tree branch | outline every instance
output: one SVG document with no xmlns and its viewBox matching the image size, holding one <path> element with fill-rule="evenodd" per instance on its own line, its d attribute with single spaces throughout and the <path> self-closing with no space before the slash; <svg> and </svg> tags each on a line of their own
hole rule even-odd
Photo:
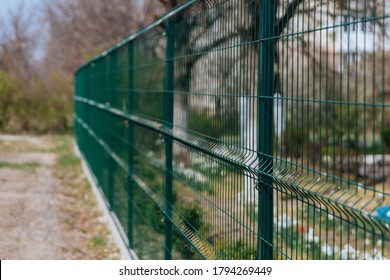
<svg viewBox="0 0 390 280">
<path fill-rule="evenodd" d="M 290 3 L 286 10 L 286 12 L 282 18 L 276 23 L 275 28 L 275 36 L 279 36 L 283 31 L 286 26 L 290 20 L 294 15 L 294 13 L 297 7 L 303 0 L 294 0 L 294 1 Z"/>
</svg>

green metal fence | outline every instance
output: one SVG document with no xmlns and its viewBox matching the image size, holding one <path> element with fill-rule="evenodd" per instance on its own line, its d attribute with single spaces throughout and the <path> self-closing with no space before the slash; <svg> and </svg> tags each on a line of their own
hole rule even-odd
<svg viewBox="0 0 390 280">
<path fill-rule="evenodd" d="M 150 25 L 135 33 L 80 67 L 75 76 L 75 135 L 79 147 L 107 200 L 127 235 L 128 245 L 142 259 L 379 259 L 390 258 L 390 156 L 390 72 L 387 68 L 390 64 L 390 2 L 386 0 L 316 0 L 205 0 L 186 2 Z"/>
</svg>

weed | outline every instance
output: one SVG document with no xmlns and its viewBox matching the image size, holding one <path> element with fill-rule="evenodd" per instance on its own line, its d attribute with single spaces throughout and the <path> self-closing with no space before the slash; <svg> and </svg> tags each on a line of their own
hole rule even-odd
<svg viewBox="0 0 390 280">
<path fill-rule="evenodd" d="M 58 163 L 59 167 L 63 168 L 67 168 L 75 166 L 78 166 L 80 163 L 80 161 L 78 157 L 72 154 L 67 154 L 69 155 L 64 155 L 60 157 L 59 156 Z"/>
<path fill-rule="evenodd" d="M 108 243 L 107 238 L 103 236 L 99 235 L 97 235 L 92 238 L 91 243 L 92 247 L 103 247 L 107 245 Z"/>
<path fill-rule="evenodd" d="M 4 168 L 21 169 L 28 170 L 38 168 L 39 166 L 40 165 L 36 162 L 17 163 L 12 163 L 4 162 L 0 161 L 0 168 Z"/>
</svg>

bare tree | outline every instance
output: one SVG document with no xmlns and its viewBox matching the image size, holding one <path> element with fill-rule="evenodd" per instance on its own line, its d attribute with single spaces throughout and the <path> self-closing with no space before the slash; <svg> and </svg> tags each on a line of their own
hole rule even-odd
<svg viewBox="0 0 390 280">
<path fill-rule="evenodd" d="M 65 1 L 57 0 L 50 3 L 46 10 L 46 20 L 48 24 L 49 32 L 49 39 L 47 45 L 47 52 L 46 61 L 48 67 L 55 67 L 71 73 L 83 62 L 87 59 L 92 57 L 120 40 L 124 37 L 134 32 L 140 25 L 137 20 L 137 15 L 140 9 L 133 0 L 116 0 L 112 1 L 96 0 L 75 0 Z"/>
<path fill-rule="evenodd" d="M 17 11 L 9 13 L 8 18 L 0 19 L 0 69 L 19 79 L 27 81 L 33 76 L 33 57 L 35 46 L 35 39 L 31 29 L 29 28 L 31 24 L 31 18 L 27 18 L 21 7 Z"/>
</svg>

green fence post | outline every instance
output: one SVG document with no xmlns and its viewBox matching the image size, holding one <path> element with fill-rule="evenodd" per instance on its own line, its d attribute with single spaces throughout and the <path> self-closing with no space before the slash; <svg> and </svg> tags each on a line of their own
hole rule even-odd
<svg viewBox="0 0 390 280">
<path fill-rule="evenodd" d="M 133 151 L 134 145 L 134 124 L 130 121 L 128 121 L 127 135 L 128 145 L 128 168 L 127 172 L 128 190 L 128 233 L 127 235 L 129 244 L 129 248 L 133 248 L 133 196 L 134 192 L 133 191 L 134 185 L 132 177 L 133 173 L 134 159 L 134 155 Z M 133 71 L 134 63 L 134 51 L 133 42 L 129 42 L 128 47 L 128 101 L 127 108 L 129 114 L 133 113 L 134 105 L 133 99 L 134 95 L 133 91 L 134 89 Z"/>
<path fill-rule="evenodd" d="M 87 74 L 87 79 L 86 89 L 83 97 L 87 98 L 88 99 L 90 98 L 91 90 L 91 86 L 93 83 L 93 76 L 92 78 L 93 73 L 89 67 Z M 84 136 L 85 152 L 84 150 L 85 156 L 90 163 L 91 159 L 92 158 L 90 158 L 92 146 L 89 142 L 91 141 L 90 137 L 85 133 L 84 132 Z M 90 109 L 89 107 L 84 105 L 83 116 L 83 121 L 89 124 L 90 123 L 90 119 L 89 117 L 90 113 Z"/>
<path fill-rule="evenodd" d="M 275 5 L 274 0 L 262 0 L 260 6 L 259 38 L 258 79 L 258 138 L 259 176 L 258 233 L 258 259 L 265 260 L 269 260 L 273 259 L 273 187 L 272 183 L 273 161 L 273 123 L 274 65 L 274 45 Z"/>
<path fill-rule="evenodd" d="M 174 63 L 173 59 L 174 55 L 174 42 L 175 36 L 174 23 L 170 21 L 167 23 L 166 30 L 166 38 L 167 42 L 166 53 L 166 66 L 165 75 L 164 98 L 164 125 L 168 128 L 173 128 L 173 101 L 174 79 Z M 165 221 L 165 259 L 172 259 L 172 202 L 173 202 L 172 195 L 172 176 L 173 168 L 172 164 L 173 158 L 173 142 L 171 137 L 165 135 L 165 161 L 166 159 L 165 183 L 166 216 Z"/>
<path fill-rule="evenodd" d="M 115 54 L 113 53 L 107 56 L 109 65 L 108 66 L 108 89 L 109 98 L 108 99 L 108 106 L 112 107 L 113 103 L 113 97 L 115 85 L 113 74 L 113 72 L 116 66 Z M 109 154 L 110 158 L 109 160 L 110 164 L 109 169 L 108 192 L 108 199 L 111 210 L 114 206 L 114 180 L 115 164 L 116 164 L 112 154 Z M 109 122 L 109 128 L 107 129 L 114 130 L 113 114 L 108 114 Z M 113 140 L 113 132 L 109 130 L 109 143 L 110 147 L 114 147 Z M 113 152 L 110 148 L 111 153 Z"/>
</svg>

